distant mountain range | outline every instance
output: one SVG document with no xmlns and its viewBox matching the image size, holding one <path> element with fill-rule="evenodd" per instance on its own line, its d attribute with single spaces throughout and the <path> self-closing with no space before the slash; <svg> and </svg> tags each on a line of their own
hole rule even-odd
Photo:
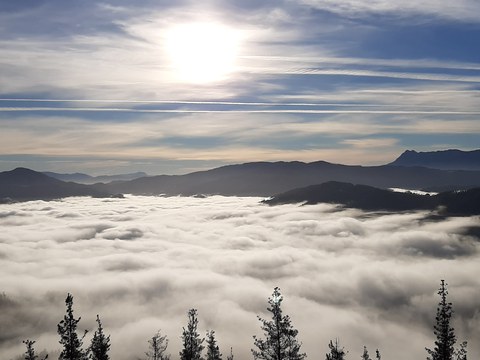
<svg viewBox="0 0 480 360">
<path fill-rule="evenodd" d="M 406 152 L 392 164 L 379 166 L 356 166 L 336 164 L 320 161 L 310 163 L 298 162 L 256 162 L 225 166 L 205 171 L 201 171 L 183 175 L 165 175 L 136 177 L 145 174 L 141 173 L 95 177 L 84 174 L 39 173 L 32 170 L 22 168 L 0 173 L 0 199 L 7 198 L 15 200 L 38 199 L 50 199 L 71 196 L 111 196 L 115 194 L 168 195 L 182 195 L 186 196 L 197 195 L 255 196 L 268 197 L 294 189 L 334 181 L 369 186 L 381 189 L 397 188 L 433 191 L 462 190 L 480 187 L 480 170 L 444 170 L 413 166 L 393 165 L 405 157 Z M 95 184 L 89 185 L 62 181 L 58 179 L 75 180 Z M 114 180 L 107 183 L 100 182 Z M 132 180 L 120 180 L 133 178 Z"/>
<path fill-rule="evenodd" d="M 372 211 L 401 211 L 424 210 L 434 210 L 438 209 L 442 214 L 453 215 L 480 215 L 480 188 L 463 191 L 444 192 L 436 195 L 422 195 L 406 192 L 396 192 L 389 190 L 380 189 L 364 185 L 355 185 L 348 183 L 344 183 L 331 181 L 325 183 L 292 190 L 272 197 L 262 202 L 271 205 L 275 205 L 293 203 L 300 203 L 311 204 L 326 203 L 339 204 L 349 207 Z"/>
<path fill-rule="evenodd" d="M 226 166 L 206 171 L 196 172 L 184 175 L 163 175 L 140 178 L 130 181 L 113 183 L 102 185 L 95 185 L 97 189 L 114 193 L 182 195 L 213 194 L 239 196 L 270 196 L 296 188 L 323 183 L 329 181 L 336 181 L 367 185 L 382 188 L 424 189 L 433 191 L 446 190 L 466 189 L 480 186 L 480 171 L 452 171 L 415 167 L 391 166 L 387 165 L 379 166 L 354 166 L 333 164 L 322 161 L 309 163 L 297 162 L 260 162 Z"/>
<path fill-rule="evenodd" d="M 450 150 L 446 150 L 430 152 L 419 152 L 412 150 L 407 150 L 393 162 L 388 165 L 396 166 L 416 166 L 423 167 L 446 170 L 480 170 L 480 150 L 466 151 L 452 149 Z"/>
<path fill-rule="evenodd" d="M 53 178 L 39 172 L 24 168 L 17 168 L 13 170 L 0 173 L 0 202 L 7 202 L 11 200 L 38 200 L 36 199 L 49 200 L 72 196 L 80 196 L 107 197 L 111 196 L 109 192 L 97 189 L 91 186 L 69 182 L 64 182 Z"/>
<path fill-rule="evenodd" d="M 87 174 L 81 173 L 76 173 L 66 174 L 51 172 L 43 172 L 43 174 L 56 179 L 69 182 L 74 182 L 82 184 L 108 183 L 115 181 L 126 181 L 148 176 L 146 173 L 142 172 L 129 173 L 127 174 L 111 175 L 91 176 Z"/>
</svg>

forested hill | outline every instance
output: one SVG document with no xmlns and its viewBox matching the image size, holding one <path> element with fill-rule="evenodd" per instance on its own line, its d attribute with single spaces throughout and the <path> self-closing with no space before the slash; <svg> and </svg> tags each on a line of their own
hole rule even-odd
<svg viewBox="0 0 480 360">
<path fill-rule="evenodd" d="M 391 211 L 434 210 L 439 209 L 442 214 L 457 215 L 480 215 L 480 188 L 476 188 L 464 191 L 452 192 L 445 192 L 434 195 L 421 195 L 408 192 L 396 192 L 363 185 L 354 185 L 349 183 L 333 182 L 327 182 L 322 184 L 296 189 L 277 195 L 263 202 L 267 204 L 272 205 L 291 203 L 304 203 L 308 204 L 327 203 L 333 203 L 364 210 L 375 211 L 380 211 L 382 210 Z"/>
<path fill-rule="evenodd" d="M 51 199 L 72 196 L 110 196 L 114 194 L 159 195 L 183 195 L 188 196 L 200 194 L 209 195 L 242 196 L 259 196 L 266 197 L 285 192 L 290 190 L 333 181 L 372 186 L 380 189 L 399 188 L 437 191 L 442 190 L 461 190 L 480 187 L 480 171 L 452 171 L 414 167 L 390 166 L 355 166 L 335 164 L 322 161 L 309 163 L 297 162 L 260 162 L 226 166 L 206 171 L 196 172 L 184 175 L 166 175 L 143 177 L 129 181 L 121 181 L 104 184 L 85 185 L 61 181 L 32 170 L 21 168 L 0 173 L 0 199 L 9 198 L 16 200 Z"/>
<path fill-rule="evenodd" d="M 323 183 L 329 181 L 336 181 L 367 185 L 385 189 L 394 187 L 412 189 L 442 189 L 453 190 L 480 187 L 480 171 L 450 171 L 424 168 L 391 166 L 355 166 L 335 164 L 322 161 L 309 163 L 297 162 L 257 162 L 226 166 L 210 170 L 181 175 L 170 176 L 166 175 L 139 178 L 131 181 L 110 183 L 105 185 L 99 185 L 97 189 L 113 193 L 184 195 L 207 194 L 213 194 L 239 196 L 270 196 L 293 189 Z"/>
<path fill-rule="evenodd" d="M 4 202 L 11 200 L 48 200 L 71 196 L 83 196 L 106 197 L 111 196 L 108 192 L 94 188 L 90 186 L 69 182 L 64 182 L 50 177 L 39 172 L 24 168 L 17 168 L 13 170 L 0 173 L 0 200 Z"/>
</svg>

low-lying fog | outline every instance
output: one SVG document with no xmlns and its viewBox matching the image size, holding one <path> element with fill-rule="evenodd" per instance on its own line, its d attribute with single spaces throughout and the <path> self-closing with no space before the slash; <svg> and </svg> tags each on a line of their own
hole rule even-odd
<svg viewBox="0 0 480 360">
<path fill-rule="evenodd" d="M 267 301 L 275 286 L 279 286 L 284 296 L 283 309 L 299 332 L 299 338 L 309 359 L 324 359 L 329 340 L 337 338 L 349 352 L 348 359 L 359 359 L 365 344 L 373 356 L 378 347 L 384 360 L 426 359 L 425 346 L 433 347 L 433 327 L 438 299 L 436 292 L 442 278 L 449 284 L 449 299 L 454 305 L 454 326 L 459 340 L 469 340 L 469 359 L 480 359 L 480 239 L 467 234 L 467 229 L 480 224 L 478 217 L 426 221 L 426 213 L 390 214 L 369 214 L 356 210 L 339 210 L 330 205 L 303 206 L 289 205 L 270 207 L 259 204 L 259 198 L 211 197 L 206 198 L 158 197 L 129 197 L 125 199 L 72 198 L 49 202 L 37 201 L 0 206 L 0 289 L 5 295 L 0 297 L 0 352 L 2 359 L 10 359 L 24 353 L 23 339 L 35 339 L 37 351 L 60 349 L 56 326 L 65 313 L 65 296 L 69 292 L 73 293 L 75 316 L 81 316 L 80 329 L 94 330 L 96 313 L 100 315 L 106 332 L 111 334 L 111 356 L 116 360 L 144 358 L 148 340 L 159 329 L 170 338 L 169 351 L 174 359 L 179 357 L 181 328 L 186 325 L 188 308 L 198 308 L 200 334 L 214 328 L 224 357 L 232 347 L 236 359 L 251 359 L 252 335 L 262 335 L 257 315 L 265 317 Z M 83 342 L 89 344 L 93 330 Z"/>
</svg>

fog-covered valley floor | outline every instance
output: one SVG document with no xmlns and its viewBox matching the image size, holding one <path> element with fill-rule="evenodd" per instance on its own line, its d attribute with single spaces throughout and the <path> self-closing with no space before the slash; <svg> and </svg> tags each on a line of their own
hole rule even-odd
<svg viewBox="0 0 480 360">
<path fill-rule="evenodd" d="M 283 308 L 299 331 L 298 337 L 309 359 L 324 359 L 330 339 L 338 338 L 349 352 L 347 359 L 359 359 L 365 344 L 373 355 L 378 347 L 386 360 L 422 359 L 426 357 L 425 346 L 433 347 L 433 327 L 438 297 L 436 293 L 442 278 L 449 284 L 449 300 L 453 302 L 455 330 L 459 341 L 468 340 L 469 359 L 480 359 L 480 243 L 478 238 L 468 234 L 468 229 L 479 225 L 479 217 L 427 220 L 427 213 L 385 214 L 369 214 L 356 210 L 340 210 L 331 205 L 300 206 L 288 205 L 269 207 L 259 203 L 260 198 L 212 197 L 202 198 L 129 196 L 124 199 L 71 198 L 53 202 L 34 201 L 0 206 L 0 292 L 6 294 L 0 298 L 0 353 L 2 359 L 10 359 L 24 353 L 23 339 L 35 339 L 37 351 L 59 349 L 57 327 L 65 312 L 65 298 L 68 291 L 74 295 L 75 315 L 82 317 L 78 328 L 94 330 L 96 313 L 100 315 L 106 332 L 111 334 L 111 359 L 122 360 L 144 357 L 150 339 L 159 328 L 170 339 L 169 350 L 174 360 L 179 357 L 181 328 L 186 325 L 188 308 L 198 308 L 200 331 L 215 330 L 223 354 L 228 355 L 231 346 L 236 359 L 251 359 L 252 335 L 262 335 L 257 315 L 266 317 L 267 300 L 275 286 L 279 286 L 285 298 Z M 91 333 L 84 340 L 88 345 Z"/>
</svg>

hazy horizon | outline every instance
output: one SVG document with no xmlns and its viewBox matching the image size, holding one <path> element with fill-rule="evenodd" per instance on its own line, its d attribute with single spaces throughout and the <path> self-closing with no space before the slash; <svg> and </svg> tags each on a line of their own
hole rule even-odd
<svg viewBox="0 0 480 360">
<path fill-rule="evenodd" d="M 26 168 L 39 172 L 51 172 L 64 175 L 85 174 L 93 177 L 104 176 L 131 175 L 142 171 L 135 171 L 135 169 L 130 169 L 134 172 L 126 173 L 112 173 L 105 169 L 99 170 L 96 172 L 92 172 L 88 173 L 79 171 L 73 172 L 68 171 L 68 169 L 63 169 L 63 172 L 56 172 L 43 169 L 38 167 L 37 163 L 32 163 L 33 166 Z M 227 163 L 225 164 L 213 167 L 208 167 L 195 169 L 191 169 L 187 172 L 165 173 L 152 173 L 146 174 L 146 176 L 169 175 L 184 175 L 199 171 L 205 171 L 224 166 L 239 165 L 245 163 Z M 385 163 L 371 164 L 362 164 L 358 163 L 346 164 L 341 164 L 339 165 L 358 166 L 376 166 L 387 165 L 395 160 L 406 151 L 417 151 L 413 149 L 406 149 L 396 157 Z M 465 150 L 459 149 L 436 149 L 431 152 L 441 152 L 449 150 L 458 150 L 466 152 L 473 151 L 480 151 L 480 149 Z M 4 170 L 0 169 L 0 171 L 10 171 L 16 168 L 26 166 L 16 166 L 12 164 L 13 167 Z M 304 162 L 297 160 L 292 160 L 286 161 L 282 160 L 278 160 L 274 162 Z M 273 162 L 271 161 L 266 161 L 259 159 L 251 162 L 256 162 L 260 163 L 265 162 Z M 322 161 L 326 161 L 322 159 L 318 159 L 313 161 L 303 163 L 309 163 Z"/>
</svg>

